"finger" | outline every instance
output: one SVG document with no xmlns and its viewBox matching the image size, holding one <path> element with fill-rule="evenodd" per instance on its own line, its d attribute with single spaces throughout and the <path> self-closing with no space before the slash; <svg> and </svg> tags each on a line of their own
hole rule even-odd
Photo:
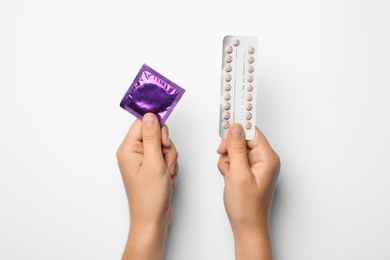
<svg viewBox="0 0 390 260">
<path fill-rule="evenodd" d="M 255 139 L 248 141 L 248 147 L 250 150 L 249 154 L 250 164 L 251 165 L 258 163 L 258 162 L 267 163 L 268 166 L 275 169 L 274 173 L 280 165 L 280 160 L 278 155 L 277 154 L 270 145 L 263 133 L 256 127 Z"/>
<path fill-rule="evenodd" d="M 279 158 L 268 142 L 266 138 L 262 132 L 256 127 L 255 139 L 248 141 L 248 147 L 251 152 L 249 153 L 253 154 L 257 154 L 257 156 L 250 156 L 251 161 L 251 165 L 259 161 L 277 161 L 280 159 Z"/>
<path fill-rule="evenodd" d="M 162 155 L 161 140 L 161 131 L 159 122 L 156 116 L 152 113 L 148 113 L 144 115 L 142 122 L 142 137 L 144 152 L 144 161 L 145 165 L 155 165 L 159 160 L 163 161 Z"/>
<path fill-rule="evenodd" d="M 122 164 L 122 162 L 128 160 L 128 158 L 129 154 L 134 153 L 142 154 L 143 153 L 142 140 L 142 136 L 141 121 L 137 119 L 133 123 L 124 139 L 118 148 L 116 154 L 119 163 Z"/>
<path fill-rule="evenodd" d="M 165 147 L 170 147 L 169 130 L 167 126 L 165 125 L 161 128 L 162 134 L 162 145 Z"/>
<path fill-rule="evenodd" d="M 223 154 L 227 154 L 226 140 L 222 140 L 217 150 L 217 153 L 221 155 Z"/>
<path fill-rule="evenodd" d="M 177 162 L 173 176 L 171 176 L 172 182 L 172 186 L 175 187 L 176 187 L 177 183 L 177 179 L 179 171 L 179 166 Z"/>
<path fill-rule="evenodd" d="M 226 154 L 222 155 L 221 155 L 218 161 L 218 165 L 217 165 L 220 172 L 223 176 L 228 176 L 229 166 L 229 156 Z"/>
<path fill-rule="evenodd" d="M 247 143 L 245 139 L 245 134 L 243 128 L 240 124 L 233 124 L 229 129 L 227 134 L 226 143 L 230 164 L 230 170 L 233 172 L 241 172 L 249 169 L 249 164 L 247 152 Z"/>
<path fill-rule="evenodd" d="M 263 150 L 272 150 L 271 146 L 270 145 L 264 135 L 260 130 L 260 129 L 256 127 L 255 134 L 255 138 L 252 138 L 254 139 L 248 141 L 248 148 L 251 150 L 257 147 L 261 148 Z"/>
<path fill-rule="evenodd" d="M 134 141 L 142 141 L 142 124 L 140 120 L 138 119 L 136 119 L 131 126 L 129 130 L 122 143 L 122 145 L 124 145 L 126 146 L 130 144 Z"/>
<path fill-rule="evenodd" d="M 168 170 L 171 176 L 174 175 L 176 164 L 177 166 L 178 153 L 175 146 L 173 142 L 171 142 L 171 146 L 168 148 L 163 147 L 163 156 Z"/>
</svg>

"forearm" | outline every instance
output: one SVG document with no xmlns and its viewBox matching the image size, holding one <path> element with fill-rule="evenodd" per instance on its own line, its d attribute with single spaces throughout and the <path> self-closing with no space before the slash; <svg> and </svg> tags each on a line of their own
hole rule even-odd
<svg viewBox="0 0 390 260">
<path fill-rule="evenodd" d="M 163 258 L 166 239 L 167 233 L 167 225 L 159 226 L 149 226 L 147 227 L 133 224 L 130 228 L 128 239 L 123 255 L 122 260 L 162 260 Z"/>
</svg>

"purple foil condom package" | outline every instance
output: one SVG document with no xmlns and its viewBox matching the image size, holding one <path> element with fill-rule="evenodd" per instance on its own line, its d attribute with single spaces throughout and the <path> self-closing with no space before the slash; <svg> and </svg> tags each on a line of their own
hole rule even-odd
<svg viewBox="0 0 390 260">
<path fill-rule="evenodd" d="M 124 96 L 120 104 L 121 107 L 132 114 L 136 117 L 141 120 L 146 113 L 150 112 L 155 114 L 158 118 L 161 126 L 165 125 L 164 124 L 176 105 L 184 94 L 185 90 L 179 86 L 145 64 L 144 64 L 139 71 L 137 75 Z"/>
</svg>

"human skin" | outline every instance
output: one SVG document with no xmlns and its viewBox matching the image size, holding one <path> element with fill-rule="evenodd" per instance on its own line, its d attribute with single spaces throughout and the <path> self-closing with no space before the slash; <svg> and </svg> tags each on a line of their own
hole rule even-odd
<svg viewBox="0 0 390 260">
<path fill-rule="evenodd" d="M 177 162 L 178 154 L 172 141 L 170 141 L 168 134 L 168 129 L 166 126 L 160 127 L 157 117 L 150 113 L 144 115 L 142 122 L 137 119 L 131 127 L 127 135 L 117 151 L 117 157 L 125 188 L 129 204 L 130 214 L 130 228 L 127 242 L 122 259 L 141 260 L 159 260 L 163 259 L 168 227 L 172 218 L 172 209 L 171 200 L 173 187 L 176 186 L 176 180 L 178 172 L 178 166 Z"/>
<path fill-rule="evenodd" d="M 217 151 L 220 155 L 218 167 L 225 181 L 224 194 L 224 202 L 226 211 L 233 231 L 234 237 L 236 260 L 268 260 L 272 259 L 272 252 L 269 228 L 269 221 L 272 202 L 277 179 L 279 174 L 280 164 L 279 157 L 271 147 L 266 139 L 260 130 L 256 128 L 255 139 L 247 141 L 245 139 L 245 134 L 241 125 L 237 124 L 233 124 L 228 131 L 226 139 L 222 141 Z"/>
<path fill-rule="evenodd" d="M 171 202 L 172 190 L 176 183 L 178 171 L 177 159 L 178 155 L 174 145 L 169 139 L 167 126 L 160 128 L 157 118 L 152 114 L 146 114 L 142 122 L 136 119 L 117 152 L 117 157 L 129 203 L 130 213 L 130 229 L 127 243 L 123 255 L 123 259 L 151 260 L 163 258 L 168 226 L 172 218 L 172 209 Z M 224 199 L 226 209 L 234 235 L 236 259 L 240 260 L 263 259 L 272 259 L 272 252 L 269 231 L 269 219 L 272 200 L 280 165 L 279 158 L 270 146 L 262 133 L 256 128 L 255 138 L 249 142 L 245 140 L 244 132 L 241 125 L 233 124 L 228 131 L 226 140 L 222 141 L 218 149 L 220 156 L 218 166 L 225 180 Z"/>
</svg>

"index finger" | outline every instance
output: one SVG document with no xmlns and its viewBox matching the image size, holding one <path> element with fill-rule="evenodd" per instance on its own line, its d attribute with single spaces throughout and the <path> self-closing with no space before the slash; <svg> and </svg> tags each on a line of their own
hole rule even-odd
<svg viewBox="0 0 390 260">
<path fill-rule="evenodd" d="M 140 120 L 138 119 L 136 119 L 131 126 L 127 134 L 122 143 L 122 145 L 126 146 L 131 144 L 132 142 L 137 141 L 141 142 L 142 140 L 142 124 Z"/>
<path fill-rule="evenodd" d="M 271 147 L 263 133 L 256 127 L 255 132 L 255 138 L 247 141 L 247 147 L 251 150 L 255 148 L 259 148 L 264 151 L 273 151 L 272 147 Z"/>
</svg>

